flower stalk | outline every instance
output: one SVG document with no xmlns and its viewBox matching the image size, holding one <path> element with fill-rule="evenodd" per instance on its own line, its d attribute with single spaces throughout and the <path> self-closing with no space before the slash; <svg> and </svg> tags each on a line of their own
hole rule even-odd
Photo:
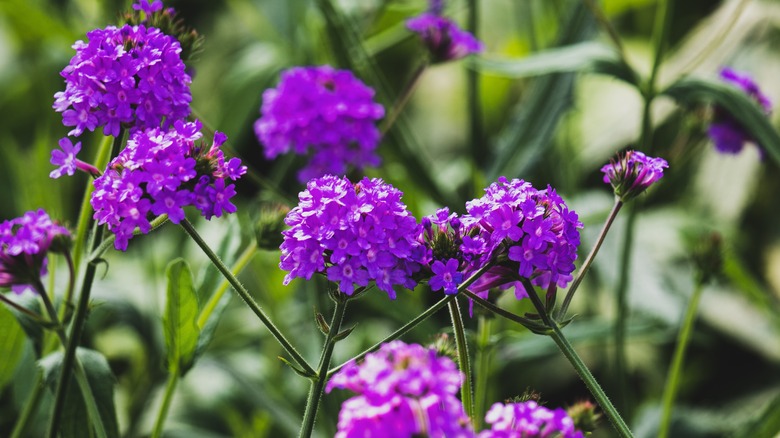
<svg viewBox="0 0 780 438">
<path fill-rule="evenodd" d="M 472 388 L 472 374 L 471 365 L 466 337 L 465 330 L 459 305 L 457 298 L 448 303 L 449 310 L 455 339 L 458 357 L 458 364 L 461 371 L 464 375 L 464 380 L 461 386 L 461 399 L 467 416 L 473 420 L 475 412 Z"/>
</svg>

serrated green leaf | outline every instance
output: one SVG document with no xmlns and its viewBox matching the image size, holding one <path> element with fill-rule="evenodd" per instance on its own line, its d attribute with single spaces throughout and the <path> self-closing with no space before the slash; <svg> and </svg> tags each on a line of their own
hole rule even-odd
<svg viewBox="0 0 780 438">
<path fill-rule="evenodd" d="M 76 352 L 77 359 L 83 367 L 102 422 L 107 438 L 119 438 L 119 433 L 114 398 L 114 386 L 115 380 L 107 361 L 102 354 L 94 350 L 79 347 Z M 66 396 L 59 437 L 64 438 L 80 438 L 92 436 L 87 418 L 87 412 L 80 389 L 72 375 Z M 55 394 L 63 358 L 62 352 L 56 352 L 45 357 L 38 362 L 43 374 L 44 381 L 50 390 Z"/>
<path fill-rule="evenodd" d="M 588 41 L 544 50 L 519 59 L 494 59 L 479 57 L 474 58 L 469 61 L 469 66 L 484 73 L 513 78 L 518 78 L 556 73 L 571 72 L 589 72 L 607 74 L 632 84 L 638 83 L 637 75 L 629 66 L 624 63 L 616 50 L 600 42 Z"/>
<path fill-rule="evenodd" d="M 170 372 L 183 375 L 192 365 L 200 334 L 197 322 L 199 310 L 197 295 L 193 283 L 191 271 L 187 262 L 182 259 L 178 259 L 171 262 L 166 269 L 166 273 L 168 281 L 166 307 L 163 320 L 167 350 L 168 367 Z"/>
<path fill-rule="evenodd" d="M 771 124 L 763 109 L 746 94 L 734 86 L 708 79 L 696 78 L 683 78 L 673 84 L 661 93 L 670 97 L 684 104 L 713 103 L 724 109 L 741 124 L 744 129 L 751 134 L 757 143 L 761 145 L 776 162 L 780 165 L 780 136 Z"/>
<path fill-rule="evenodd" d="M 0 304 L 0 355 L 3 359 L 0 362 L 0 389 L 2 389 L 12 378 L 18 364 L 21 359 L 24 348 L 25 335 L 23 330 L 11 311 L 4 306 Z"/>
</svg>

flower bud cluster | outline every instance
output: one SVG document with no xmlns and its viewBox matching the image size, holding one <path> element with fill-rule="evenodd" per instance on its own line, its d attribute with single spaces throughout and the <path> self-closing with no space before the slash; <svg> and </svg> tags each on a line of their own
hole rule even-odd
<svg viewBox="0 0 780 438">
<path fill-rule="evenodd" d="M 616 196 L 624 203 L 641 194 L 654 183 L 663 177 L 663 169 L 668 167 L 667 161 L 662 158 L 650 157 L 639 151 L 629 150 L 625 154 L 619 155 L 617 159 L 612 159 L 610 163 L 603 166 L 600 170 L 604 173 L 603 181 L 612 185 Z"/>
<path fill-rule="evenodd" d="M 418 34 L 429 52 L 433 63 L 460 59 L 471 54 L 479 53 L 484 49 L 484 45 L 470 33 L 459 28 L 456 23 L 442 16 L 443 5 L 441 1 L 432 1 L 429 10 L 420 15 L 406 21 L 407 29 Z"/>
</svg>

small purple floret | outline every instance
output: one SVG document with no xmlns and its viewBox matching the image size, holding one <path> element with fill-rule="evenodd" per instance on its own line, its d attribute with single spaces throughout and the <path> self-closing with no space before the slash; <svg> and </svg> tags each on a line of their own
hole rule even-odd
<svg viewBox="0 0 780 438">
<path fill-rule="evenodd" d="M 55 179 L 60 177 L 64 173 L 70 176 L 74 174 L 77 168 L 77 161 L 76 156 L 81 148 L 81 143 L 78 141 L 75 145 L 66 137 L 59 140 L 59 145 L 62 150 L 52 150 L 50 163 L 59 167 L 51 172 L 49 176 Z"/>
<path fill-rule="evenodd" d="M 329 66 L 295 67 L 283 72 L 278 86 L 264 92 L 260 118 L 254 123 L 254 129 L 268 159 L 290 152 L 298 154 L 311 154 L 311 161 L 298 175 L 301 182 L 328 174 L 344 175 L 350 166 L 360 169 L 369 166 L 377 166 L 380 161 L 375 151 L 381 136 L 375 122 L 384 116 L 384 108 L 374 101 L 374 90 L 367 86 L 347 70 L 337 70 Z"/>
</svg>

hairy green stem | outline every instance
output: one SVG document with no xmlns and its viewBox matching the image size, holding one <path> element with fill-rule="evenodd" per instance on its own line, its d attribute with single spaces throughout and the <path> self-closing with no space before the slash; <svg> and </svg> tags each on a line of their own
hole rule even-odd
<svg viewBox="0 0 780 438">
<path fill-rule="evenodd" d="M 554 319 L 559 320 L 565 316 L 574 294 L 585 276 L 589 270 L 615 218 L 623 205 L 619 198 L 616 197 L 615 202 L 600 232 L 596 242 L 580 268 L 576 277 L 569 288 L 561 306 Z"/>
<path fill-rule="evenodd" d="M 316 418 L 317 412 L 328 377 L 328 370 L 334 348 L 337 341 L 337 336 L 340 331 L 347 304 L 346 298 L 340 296 L 335 300 L 335 307 L 333 315 L 320 358 L 316 379 L 312 380 L 299 436 L 299 438 L 307 438 L 311 436 Z"/>
<path fill-rule="evenodd" d="M 486 413 L 488 379 L 490 374 L 490 364 L 492 353 L 492 348 L 490 342 L 493 318 L 481 314 L 478 318 L 478 329 L 477 346 L 475 362 L 476 363 L 475 376 L 475 392 L 474 396 L 475 404 L 475 411 L 471 421 L 475 430 L 481 430 L 483 418 Z"/>
<path fill-rule="evenodd" d="M 429 308 L 394 332 L 348 361 L 328 371 L 328 376 L 332 375 L 340 370 L 351 361 L 356 361 L 362 359 L 366 355 L 377 350 L 385 343 L 399 338 L 409 331 L 434 314 L 455 298 L 457 294 L 447 296 L 436 303 Z M 471 276 L 458 287 L 458 291 L 463 293 L 470 294 L 466 289 L 483 274 L 493 266 L 492 262 L 482 267 Z"/>
<path fill-rule="evenodd" d="M 627 438 L 634 437 L 629 428 L 596 380 L 588 368 L 581 359 L 567 339 L 556 322 L 546 312 L 545 305 L 537 295 L 535 289 L 528 279 L 523 278 L 522 281 L 534 306 L 545 324 L 549 327 L 548 337 L 550 336 L 576 371 L 598 403 L 610 421 L 620 437 Z"/>
<path fill-rule="evenodd" d="M 225 279 L 204 306 L 197 320 L 198 327 L 203 328 L 206 324 L 209 318 L 218 305 L 225 292 L 227 291 L 230 284 Z M 252 259 L 256 253 L 258 248 L 256 239 L 252 239 L 251 243 L 244 250 L 234 265 L 231 273 L 235 276 L 239 275 Z"/>
<path fill-rule="evenodd" d="M 157 438 L 161 437 L 172 399 L 179 380 L 179 375 L 178 369 L 171 371 L 168 377 L 166 387 L 162 402 L 154 427 L 152 434 L 152 438 Z"/>
<path fill-rule="evenodd" d="M 668 437 L 672 411 L 678 388 L 682 370 L 682 366 L 685 358 L 685 354 L 695 322 L 698 306 L 704 285 L 703 281 L 698 281 L 688 304 L 684 318 L 679 330 L 677 338 L 677 342 L 668 374 L 663 394 L 662 412 L 658 435 L 659 438 L 664 438 Z"/>
<path fill-rule="evenodd" d="M 466 415 L 473 420 L 474 417 L 474 406 L 472 390 L 472 373 L 467 341 L 461 313 L 457 298 L 448 303 L 457 350 L 459 367 L 465 378 L 461 386 L 461 399 Z"/>
<path fill-rule="evenodd" d="M 228 282 L 260 320 L 268 329 L 274 337 L 293 359 L 308 375 L 315 376 L 316 372 L 303 357 L 286 338 L 265 313 L 248 291 L 238 280 L 219 257 L 208 245 L 197 232 L 191 223 L 185 218 L 179 224 L 185 231 L 196 243 Z"/>
</svg>

